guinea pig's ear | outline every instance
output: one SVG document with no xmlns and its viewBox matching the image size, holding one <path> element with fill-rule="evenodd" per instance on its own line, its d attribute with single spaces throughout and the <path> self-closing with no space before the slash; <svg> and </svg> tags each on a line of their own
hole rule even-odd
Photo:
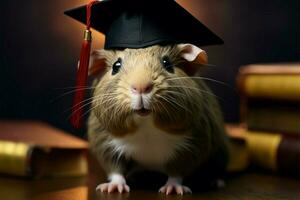
<svg viewBox="0 0 300 200">
<path fill-rule="evenodd" d="M 203 65 L 208 63 L 208 58 L 206 52 L 198 47 L 194 45 L 190 44 L 179 44 L 178 47 L 180 51 L 180 55 L 184 60 L 188 61 L 184 66 L 183 70 L 189 75 L 194 75 L 200 70 L 199 65 Z"/>
<path fill-rule="evenodd" d="M 208 58 L 206 52 L 198 47 L 194 45 L 190 44 L 179 44 L 178 46 L 180 50 L 181 54 L 181 57 L 190 62 L 192 62 L 196 64 L 207 64 L 208 62 Z"/>
<path fill-rule="evenodd" d="M 106 61 L 105 50 L 101 49 L 102 50 L 97 50 L 93 51 L 90 57 L 89 74 L 89 76 L 94 75 L 98 75 L 103 73 L 106 67 Z"/>
</svg>

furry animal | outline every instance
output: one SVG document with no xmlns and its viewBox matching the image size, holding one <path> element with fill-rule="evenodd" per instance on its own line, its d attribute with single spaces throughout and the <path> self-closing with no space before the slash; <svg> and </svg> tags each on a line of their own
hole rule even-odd
<svg viewBox="0 0 300 200">
<path fill-rule="evenodd" d="M 174 193 L 179 194 L 191 193 L 190 188 L 182 184 L 183 178 L 189 175 L 213 158 L 219 156 L 221 151 L 226 156 L 227 148 L 227 141 L 224 130 L 222 116 L 215 97 L 206 86 L 201 77 L 193 76 L 198 70 L 200 64 L 207 63 L 207 57 L 204 51 L 191 44 L 179 44 L 181 45 L 153 46 L 141 49 L 107 50 L 97 50 L 92 55 L 92 63 L 90 67 L 90 74 L 95 75 L 91 112 L 88 122 L 88 135 L 92 150 L 107 173 L 109 182 L 98 185 L 97 190 L 104 192 L 129 192 L 129 187 L 126 182 L 126 175 L 136 167 L 159 171 L 169 176 L 165 185 L 158 190 L 166 194 Z"/>
</svg>

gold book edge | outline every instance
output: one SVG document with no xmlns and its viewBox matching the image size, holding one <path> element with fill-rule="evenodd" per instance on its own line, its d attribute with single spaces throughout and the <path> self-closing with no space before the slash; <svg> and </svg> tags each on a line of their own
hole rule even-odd
<svg viewBox="0 0 300 200">
<path fill-rule="evenodd" d="M 88 171 L 87 150 L 82 149 L 54 148 L 40 146 L 26 143 L 9 141 L 0 140 L 0 173 L 9 175 L 18 176 L 38 178 L 45 177 L 74 177 L 87 175 Z"/>
<path fill-rule="evenodd" d="M 282 134 L 274 132 L 263 132 L 251 131 L 247 130 L 245 125 L 241 126 L 227 125 L 226 127 L 228 135 L 231 139 L 240 140 L 244 140 L 243 150 L 245 154 L 244 157 L 247 157 L 250 164 L 254 164 L 261 167 L 274 171 L 278 171 L 278 162 L 277 158 L 278 148 L 283 139 Z M 236 151 L 235 154 L 232 154 L 233 158 L 237 155 Z M 246 158 L 243 159 L 246 160 Z"/>
<path fill-rule="evenodd" d="M 30 158 L 34 148 L 34 146 L 32 145 L 20 142 L 16 142 L 0 140 L 0 173 L 10 174 L 13 175 L 24 176 L 28 175 L 28 174 L 30 170 Z"/>
</svg>

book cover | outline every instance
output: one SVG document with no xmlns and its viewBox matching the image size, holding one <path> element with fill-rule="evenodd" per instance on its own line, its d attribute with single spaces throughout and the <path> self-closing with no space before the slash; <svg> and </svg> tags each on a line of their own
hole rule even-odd
<svg viewBox="0 0 300 200">
<path fill-rule="evenodd" d="M 33 177 L 56 176 L 81 176 L 86 174 L 88 170 L 86 154 L 87 153 L 88 145 L 86 141 L 80 139 L 70 135 L 63 131 L 41 122 L 27 121 L 0 121 L 0 173 L 21 176 Z"/>
<path fill-rule="evenodd" d="M 292 137 L 280 134 L 280 133 L 249 131 L 244 126 L 232 125 L 227 125 L 226 129 L 228 134 L 230 138 L 234 138 L 246 141 L 244 147 L 248 153 L 249 163 L 254 164 L 263 168 L 273 171 L 279 172 L 283 174 L 291 175 L 295 177 L 300 177 L 300 139 L 297 137 Z"/>
<path fill-rule="evenodd" d="M 289 134 L 300 135 L 300 128 L 299 124 L 300 120 L 300 102 L 279 101 L 259 99 L 248 99 L 247 104 L 244 109 L 245 111 L 242 117 L 245 121 L 249 130 L 261 130 L 275 132 L 279 132 Z"/>
<path fill-rule="evenodd" d="M 300 101 L 300 63 L 295 63 L 291 64 L 287 64 L 251 65 L 241 67 L 237 78 L 237 84 L 242 98 L 265 98 L 270 99 L 293 100 Z"/>
</svg>

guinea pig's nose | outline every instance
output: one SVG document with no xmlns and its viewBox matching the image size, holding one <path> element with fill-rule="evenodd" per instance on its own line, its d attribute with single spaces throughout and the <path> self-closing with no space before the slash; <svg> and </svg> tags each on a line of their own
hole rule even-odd
<svg viewBox="0 0 300 200">
<path fill-rule="evenodd" d="M 149 93 L 151 92 L 153 88 L 153 84 L 152 83 L 149 83 L 145 84 L 133 84 L 131 87 L 131 89 L 133 93 L 138 93 L 140 94 L 145 93 L 143 94 Z"/>
</svg>

